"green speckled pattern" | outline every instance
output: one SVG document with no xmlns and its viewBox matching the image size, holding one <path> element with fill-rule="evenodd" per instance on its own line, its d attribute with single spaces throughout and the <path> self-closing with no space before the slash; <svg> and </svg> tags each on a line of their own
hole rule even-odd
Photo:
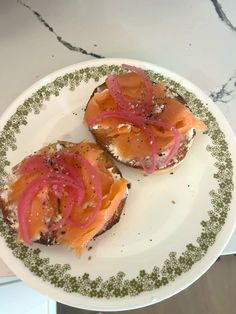
<svg viewBox="0 0 236 314">
<path fill-rule="evenodd" d="M 209 247 L 213 245 L 215 239 L 225 222 L 232 198 L 233 184 L 233 168 L 230 154 L 224 133 L 220 129 L 216 120 L 206 105 L 199 100 L 178 83 L 152 71 L 147 71 L 152 81 L 157 82 L 166 82 L 170 88 L 177 91 L 187 102 L 193 113 L 205 122 L 208 128 L 207 133 L 211 140 L 211 145 L 207 146 L 207 150 L 214 160 L 215 171 L 214 178 L 218 186 L 216 190 L 211 190 L 209 194 L 211 199 L 212 207 L 208 212 L 209 218 L 201 223 L 201 232 L 196 240 L 196 244 L 188 243 L 185 251 L 180 254 L 170 252 L 163 265 L 155 266 L 151 272 L 140 270 L 134 278 L 128 280 L 125 273 L 121 271 L 106 280 L 100 277 L 92 278 L 86 273 L 77 277 L 70 275 L 70 265 L 52 264 L 48 258 L 41 258 L 39 249 L 30 248 L 16 242 L 16 235 L 3 221 L 0 216 L 0 233 L 13 253 L 32 273 L 55 286 L 60 288 L 69 293 L 74 292 L 86 296 L 100 298 L 109 298 L 114 297 L 118 298 L 137 295 L 144 291 L 150 291 L 161 287 L 174 280 L 183 273 L 187 272 L 198 261 L 205 255 Z M 100 66 L 88 67 L 56 78 L 53 82 L 43 86 L 21 104 L 5 125 L 0 135 L 0 187 L 2 188 L 7 174 L 4 168 L 10 164 L 7 158 L 7 150 L 17 150 L 16 141 L 16 135 L 27 122 L 27 116 L 31 111 L 39 115 L 42 104 L 53 95 L 58 96 L 61 90 L 66 86 L 73 90 L 82 83 L 91 80 L 97 81 L 101 78 L 111 73 L 117 74 L 125 72 L 119 65 L 102 65 Z"/>
</svg>

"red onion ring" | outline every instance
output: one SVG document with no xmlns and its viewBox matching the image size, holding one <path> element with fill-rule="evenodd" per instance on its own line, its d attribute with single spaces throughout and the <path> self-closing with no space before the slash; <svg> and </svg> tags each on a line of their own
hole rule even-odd
<svg viewBox="0 0 236 314">
<path fill-rule="evenodd" d="M 82 176 L 80 172 L 74 167 L 69 163 L 64 160 L 62 154 L 64 153 L 57 153 L 53 158 L 53 160 L 56 166 L 59 167 L 59 170 L 66 175 L 70 176 L 72 178 L 80 185 L 83 190 L 85 189 Z"/>
<path fill-rule="evenodd" d="M 31 155 L 24 160 L 20 166 L 19 170 L 20 174 L 27 174 L 31 172 L 38 171 L 47 172 L 51 169 L 52 171 L 51 166 L 48 161 L 48 158 L 43 155 Z"/>
<path fill-rule="evenodd" d="M 95 219 L 101 207 L 102 203 L 102 188 L 99 176 L 95 168 L 84 158 L 80 155 L 67 152 L 63 152 L 62 151 L 61 156 L 73 158 L 74 160 L 79 162 L 79 163 L 87 172 L 92 180 L 96 196 L 96 205 L 95 205 L 92 213 L 85 223 L 76 222 L 69 218 L 68 217 L 67 223 L 68 223 L 76 227 L 83 228 L 85 228 L 91 224 Z"/>
<path fill-rule="evenodd" d="M 65 224 L 66 224 L 70 216 L 72 211 L 75 204 L 76 203 L 78 207 L 83 201 L 84 197 L 84 194 L 81 190 L 81 193 L 77 194 L 77 189 L 75 189 L 72 191 L 71 189 L 67 196 L 66 202 L 65 203 L 65 207 L 63 212 L 63 216 L 60 221 L 59 221 L 48 229 L 48 232 L 51 232 L 56 230 L 60 228 Z"/>
<path fill-rule="evenodd" d="M 168 165 L 173 158 L 176 154 L 180 145 L 180 142 L 181 140 L 179 131 L 172 125 L 166 122 L 162 122 L 164 121 L 149 119 L 151 120 L 147 120 L 148 124 L 155 125 L 170 130 L 172 134 L 174 139 L 174 143 L 171 148 L 164 162 L 164 165 Z"/>
<path fill-rule="evenodd" d="M 79 190 L 79 186 L 70 179 L 72 178 L 56 174 L 51 177 L 47 175 L 45 175 L 38 177 L 31 182 L 29 184 L 24 191 L 19 201 L 18 206 L 18 214 L 19 228 L 20 234 L 24 242 L 30 244 L 32 243 L 29 233 L 27 221 L 28 219 L 28 211 L 31 204 L 34 198 L 41 189 L 45 186 L 54 184 L 59 185 L 66 185 L 70 186 Z M 61 226 L 64 222 L 63 218 L 57 223 Z M 66 211 L 66 216 L 69 216 L 69 210 L 73 209 L 71 207 Z M 81 195 L 77 200 L 82 199 L 82 192 Z M 62 178 L 64 179 L 62 182 Z"/>
<path fill-rule="evenodd" d="M 150 143 L 151 149 L 151 157 L 150 155 L 151 161 L 151 166 L 147 167 L 145 163 L 145 158 L 139 160 L 141 165 L 146 173 L 150 174 L 154 172 L 156 169 L 157 150 L 155 139 L 155 137 L 153 131 L 150 127 L 142 127 L 143 131 L 144 131 L 149 143 Z"/>
<path fill-rule="evenodd" d="M 147 125 L 155 125 L 170 130 L 173 136 L 174 143 L 169 153 L 164 162 L 164 167 L 170 162 L 177 152 L 180 144 L 180 135 L 177 129 L 173 126 L 168 123 L 161 121 L 162 120 L 147 119 L 128 113 L 117 111 L 110 111 L 108 112 L 103 112 L 92 119 L 88 121 L 88 126 L 90 128 L 99 122 L 104 119 L 113 117 L 120 118 L 137 126 L 141 128 L 145 133 L 146 137 L 151 145 L 152 153 L 151 155 L 152 165 L 149 170 L 145 169 L 143 161 L 141 162 L 142 168 L 148 173 L 152 173 L 149 171 L 155 171 L 156 167 L 156 144 L 154 139 L 154 135 L 151 132 Z"/>
<path fill-rule="evenodd" d="M 118 83 L 117 76 L 113 75 L 109 75 L 106 80 L 106 83 L 110 93 L 113 98 L 121 110 L 127 110 L 131 112 L 135 115 L 138 115 L 143 116 L 151 113 L 152 109 L 152 99 L 153 91 L 152 84 L 150 80 L 146 74 L 142 70 L 135 67 L 124 64 L 122 66 L 128 69 L 136 74 L 142 78 L 144 82 L 146 90 L 146 100 L 142 101 L 142 102 L 138 100 L 128 100 L 123 96 Z"/>
<path fill-rule="evenodd" d="M 153 88 L 152 83 L 148 76 L 146 75 L 144 71 L 137 67 L 126 64 L 122 64 L 122 68 L 123 67 L 127 69 L 136 74 L 142 78 L 144 82 L 147 94 L 146 95 L 146 101 L 145 101 L 148 113 L 151 113 L 152 111 L 153 103 L 152 105 Z"/>
</svg>

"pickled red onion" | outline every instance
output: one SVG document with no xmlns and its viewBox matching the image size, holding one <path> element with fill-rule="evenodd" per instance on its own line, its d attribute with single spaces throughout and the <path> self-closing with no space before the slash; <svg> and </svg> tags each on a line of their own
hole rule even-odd
<svg viewBox="0 0 236 314">
<path fill-rule="evenodd" d="M 51 177 L 47 175 L 45 175 L 38 177 L 31 182 L 29 184 L 25 190 L 24 191 L 19 201 L 18 206 L 18 214 L 19 228 L 20 234 L 24 242 L 29 244 L 33 243 L 29 233 L 27 221 L 28 219 L 28 212 L 31 204 L 34 198 L 41 189 L 45 186 L 53 184 L 62 185 L 67 185 L 75 187 L 79 190 L 79 186 L 72 182 L 71 178 L 69 177 L 63 176 L 63 178 L 67 180 L 62 181 L 62 176 L 60 175 L 56 175 L 56 174 Z M 65 216 L 67 216 L 71 213 L 67 213 L 72 209 L 71 206 Z M 60 225 L 62 224 L 60 220 Z M 79 201 L 79 196 L 78 199 Z"/>
<path fill-rule="evenodd" d="M 68 175 L 74 179 L 77 183 L 81 185 L 81 189 L 82 187 L 84 190 L 84 185 L 82 176 L 80 172 L 68 162 L 67 161 L 63 159 L 63 153 L 58 153 L 53 157 L 53 161 L 58 168 L 59 165 L 59 170 L 66 175 Z"/>
<path fill-rule="evenodd" d="M 123 64 L 122 66 L 128 69 L 133 72 L 139 76 L 143 79 L 146 90 L 146 99 L 142 101 L 141 101 L 137 99 L 133 100 L 129 100 L 125 98 L 122 94 L 120 87 L 118 83 L 117 76 L 113 75 L 109 75 L 106 80 L 106 83 L 110 93 L 113 98 L 119 107 L 123 110 L 127 110 L 131 112 L 136 115 L 139 115 L 144 116 L 151 113 L 152 109 L 152 99 L 153 91 L 152 84 L 150 80 L 143 70 L 136 68 L 136 67 Z"/>
<path fill-rule="evenodd" d="M 172 125 L 166 122 L 159 120 L 149 119 L 148 121 L 148 118 L 146 124 L 155 125 L 171 131 L 172 135 L 173 135 L 174 143 L 171 148 L 164 162 L 164 166 L 168 165 L 173 158 L 176 154 L 180 145 L 180 140 L 181 140 L 179 131 Z"/>
<path fill-rule="evenodd" d="M 22 174 L 26 174 L 36 170 L 48 173 L 49 170 L 51 172 L 50 173 L 53 177 L 53 173 L 56 173 L 58 178 L 60 177 L 61 180 L 67 180 L 71 179 L 72 178 L 77 181 L 75 182 L 80 185 L 81 189 L 83 189 L 83 194 L 85 194 L 84 186 L 82 177 L 80 173 L 71 165 L 69 163 L 62 159 L 60 159 L 58 154 L 55 155 L 50 157 L 50 162 L 49 164 L 49 160 L 46 156 L 42 155 L 33 155 L 27 158 L 21 165 L 19 169 L 20 173 Z M 53 167 L 53 164 L 60 167 L 61 174 L 57 173 Z M 66 178 L 63 174 L 63 173 L 68 176 Z"/>
<path fill-rule="evenodd" d="M 78 207 L 83 201 L 84 197 L 84 194 L 81 190 L 81 193 L 77 193 L 77 189 L 72 190 L 74 191 L 70 190 L 67 194 L 67 196 L 64 209 L 63 212 L 63 217 L 56 223 L 48 229 L 48 232 L 51 232 L 56 230 L 60 228 L 65 224 L 66 224 L 72 211 L 75 204 L 75 202 Z"/>
<path fill-rule="evenodd" d="M 112 97 L 118 106 L 120 110 L 125 111 L 123 110 L 129 111 L 136 115 L 140 115 L 141 116 L 146 114 L 150 114 L 142 103 L 138 103 L 138 100 L 129 100 L 127 99 L 123 96 L 118 83 L 117 78 L 116 76 L 112 75 L 111 75 L 107 77 L 106 83 L 110 93 Z"/>
<path fill-rule="evenodd" d="M 96 198 L 96 205 L 95 205 L 92 213 L 89 217 L 85 223 L 76 222 L 69 218 L 68 218 L 67 222 L 72 225 L 76 227 L 83 228 L 85 228 L 93 222 L 97 215 L 101 207 L 102 203 L 102 188 L 99 176 L 95 168 L 84 158 L 81 155 L 68 152 L 63 152 L 62 151 L 61 156 L 73 158 L 74 160 L 78 161 L 81 166 L 86 170 L 90 177 L 91 177 L 95 192 Z"/>
<path fill-rule="evenodd" d="M 149 173 L 149 174 L 155 171 L 156 165 L 156 159 L 157 151 L 156 144 L 153 132 L 150 128 L 146 126 L 146 119 L 143 118 L 138 116 L 123 112 L 113 111 L 109 111 L 111 112 L 104 112 L 98 115 L 93 119 L 91 119 L 88 123 L 89 127 L 91 127 L 99 122 L 104 119 L 112 117 L 124 119 L 124 120 L 133 124 L 137 126 L 143 130 L 145 134 L 149 144 L 150 144 L 152 153 L 151 154 L 151 167 L 147 167 L 145 164 L 145 160 L 141 158 L 140 162 L 145 172 Z"/>
<path fill-rule="evenodd" d="M 140 158 L 140 163 L 146 173 L 150 174 L 154 172 L 156 170 L 156 166 L 157 150 L 155 139 L 153 131 L 150 127 L 143 127 L 143 130 L 146 136 L 151 147 L 151 157 L 150 155 L 151 161 L 151 166 L 147 167 L 145 162 L 145 158 L 141 159 Z"/>
<path fill-rule="evenodd" d="M 145 103 L 147 108 L 147 112 L 151 113 L 152 111 L 152 107 L 153 107 L 152 103 L 153 89 L 152 83 L 148 76 L 146 75 L 144 71 L 137 67 L 126 64 L 122 64 L 122 68 L 123 67 L 133 72 L 142 78 L 144 82 L 146 89 L 146 98 Z"/>
<path fill-rule="evenodd" d="M 115 75 L 109 75 L 106 80 L 106 84 L 108 88 L 111 95 L 119 107 L 126 110 L 129 105 L 128 99 L 127 101 L 122 94 L 118 83 L 117 78 Z"/>
<path fill-rule="evenodd" d="M 83 196 L 84 199 L 85 191 L 83 184 L 79 181 L 72 178 L 67 175 L 56 173 L 46 176 L 48 177 L 48 178 L 56 180 L 58 179 L 59 180 L 65 185 L 68 185 L 75 189 L 80 189 L 80 192 Z M 80 200 L 80 195 L 78 198 L 78 203 Z M 76 199 L 75 201 L 77 201 Z"/>
<path fill-rule="evenodd" d="M 95 219 L 102 204 L 102 189 L 100 179 L 98 174 L 94 167 L 84 158 L 78 154 L 66 152 L 61 152 L 50 156 L 50 163 L 44 155 L 38 155 L 30 156 L 20 167 L 20 173 L 24 174 L 38 170 L 46 173 L 35 179 L 27 186 L 20 199 L 18 205 L 18 211 L 19 231 L 23 241 L 26 243 L 31 244 L 32 240 L 29 233 L 27 221 L 30 206 L 34 198 L 44 186 L 49 186 L 54 194 L 58 197 L 61 197 L 66 187 L 70 187 L 66 194 L 65 206 L 63 212 L 63 217 L 56 223 L 48 229 L 48 233 L 54 231 L 68 223 L 77 227 L 84 228 L 91 224 Z M 71 158 L 76 161 L 86 170 L 90 177 L 94 187 L 96 198 L 96 203 L 92 213 L 84 223 L 79 223 L 70 219 L 70 215 L 75 203 L 78 207 L 83 202 L 85 194 L 85 189 L 83 179 L 80 171 L 67 162 L 66 157 Z"/>
<path fill-rule="evenodd" d="M 175 127 L 168 123 L 160 120 L 149 119 L 134 115 L 129 113 L 118 111 L 103 112 L 92 119 L 88 121 L 88 126 L 91 128 L 96 124 L 102 120 L 108 118 L 114 117 L 116 118 L 120 118 L 137 126 L 141 128 L 145 133 L 147 139 L 151 146 L 152 152 L 151 156 L 152 164 L 149 170 L 145 167 L 143 159 L 141 162 L 143 169 L 148 173 L 153 172 L 156 168 L 155 159 L 156 161 L 156 144 L 154 139 L 154 135 L 150 128 L 144 126 L 151 125 L 155 125 L 170 130 L 173 136 L 174 143 L 171 149 L 164 162 L 164 166 L 168 165 L 177 152 L 180 144 L 180 135 L 178 131 Z"/>
<path fill-rule="evenodd" d="M 48 158 L 43 155 L 31 155 L 22 162 L 20 166 L 19 171 L 22 174 L 27 174 L 31 172 L 37 171 L 42 172 L 48 172 L 51 168 L 51 166 L 48 160 Z"/>
</svg>

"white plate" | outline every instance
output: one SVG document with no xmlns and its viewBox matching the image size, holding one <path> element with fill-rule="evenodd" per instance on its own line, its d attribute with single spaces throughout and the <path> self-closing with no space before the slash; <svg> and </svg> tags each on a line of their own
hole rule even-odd
<svg viewBox="0 0 236 314">
<path fill-rule="evenodd" d="M 36 290 L 60 302 L 73 306 L 92 310 L 111 311 L 136 308 L 155 303 L 167 298 L 180 291 L 192 283 L 208 269 L 222 251 L 233 231 L 236 219 L 234 183 L 235 183 L 235 141 L 233 133 L 225 119 L 213 103 L 196 87 L 178 75 L 157 66 L 140 61 L 123 59 L 103 59 L 73 65 L 53 73 L 36 83 L 15 100 L 2 117 L 0 123 L 1 134 L 0 141 L 0 174 L 3 179 L 6 172 L 24 157 L 46 144 L 61 139 L 78 142 L 85 138 L 92 139 L 87 129 L 82 123 L 83 111 L 90 96 L 96 86 L 104 81 L 107 74 L 121 72 L 121 63 L 128 63 L 148 70 L 152 80 L 164 80 L 185 98 L 194 113 L 205 121 L 209 129 L 208 134 L 198 135 L 190 151 L 183 164 L 171 173 L 157 174 L 146 176 L 120 165 L 123 174 L 132 184 L 125 212 L 119 223 L 92 243 L 92 250 L 86 251 L 81 258 L 76 257 L 72 252 L 62 246 L 46 247 L 39 245 L 28 247 L 16 243 L 14 236 L 0 219 L 0 254 L 7 265 L 24 281 Z"/>
</svg>

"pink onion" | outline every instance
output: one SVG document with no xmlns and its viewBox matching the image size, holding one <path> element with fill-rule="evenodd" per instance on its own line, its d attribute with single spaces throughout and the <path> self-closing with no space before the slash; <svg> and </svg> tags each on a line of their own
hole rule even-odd
<svg viewBox="0 0 236 314">
<path fill-rule="evenodd" d="M 125 99 L 121 92 L 120 87 L 118 83 L 117 77 L 114 75 L 109 75 L 106 80 L 106 83 L 110 93 L 113 98 L 117 104 L 117 105 L 123 109 L 127 109 L 128 106 L 129 108 L 129 103 L 127 99 Z"/>
<path fill-rule="evenodd" d="M 179 131 L 172 125 L 166 122 L 159 120 L 149 119 L 151 120 L 147 120 L 147 123 L 151 125 L 155 125 L 171 131 L 173 138 L 174 143 L 171 148 L 164 162 L 164 166 L 168 165 L 173 158 L 176 154 L 179 148 L 181 139 Z"/>
<path fill-rule="evenodd" d="M 113 75 L 111 75 L 107 77 L 106 83 L 110 93 L 115 102 L 118 106 L 119 109 L 123 111 L 128 111 L 136 115 L 140 116 L 151 113 L 147 112 L 145 107 L 144 106 L 141 101 L 137 100 L 129 100 L 127 99 L 123 96 L 118 83 L 117 77 Z"/>
<path fill-rule="evenodd" d="M 154 172 L 156 170 L 156 166 L 157 150 L 155 138 L 153 131 L 150 127 L 144 127 L 142 128 L 145 133 L 146 136 L 151 147 L 151 157 L 150 155 L 151 161 L 151 166 L 147 167 L 145 162 L 145 158 L 141 159 L 140 158 L 140 163 L 146 173 L 150 174 Z"/>
<path fill-rule="evenodd" d="M 48 229 L 49 232 L 56 230 L 63 226 L 68 220 L 72 210 L 75 205 L 79 206 L 83 201 L 85 196 L 85 190 L 82 176 L 79 172 L 75 170 L 75 168 L 68 163 L 57 155 L 56 164 L 64 168 L 59 169 L 63 171 L 67 174 L 62 174 L 56 173 L 55 178 L 58 178 L 63 185 L 59 184 L 57 188 L 54 191 L 55 195 L 60 197 L 60 195 L 65 187 L 64 185 L 69 185 L 72 189 L 67 193 L 68 195 L 67 200 L 65 204 L 65 208 L 63 212 L 63 216 L 61 220 Z M 51 175 L 51 179 L 52 177 L 54 180 L 54 175 Z"/>
<path fill-rule="evenodd" d="M 158 126 L 171 131 L 173 136 L 174 142 L 174 143 L 171 149 L 164 162 L 164 165 L 168 165 L 169 163 L 173 158 L 176 154 L 180 145 L 180 134 L 178 130 L 172 125 L 166 122 L 159 120 L 150 119 L 146 119 L 146 123 L 149 124 Z M 151 105 L 151 109 L 150 113 L 152 110 L 152 96 L 153 90 L 152 83 L 149 78 L 145 73 L 144 71 L 136 67 L 125 64 L 121 65 L 126 68 L 135 73 L 144 79 L 145 87 L 146 87 L 149 104 Z"/>
<path fill-rule="evenodd" d="M 70 218 L 66 221 L 70 224 L 76 227 L 83 228 L 85 228 L 91 224 L 95 219 L 101 207 L 102 203 L 102 188 L 99 176 L 95 168 L 84 158 L 80 155 L 67 152 L 63 152 L 62 151 L 61 156 L 73 158 L 76 161 L 86 170 L 90 177 L 93 185 L 94 187 L 96 198 L 96 205 L 95 205 L 92 213 L 85 223 L 75 222 L 71 219 Z"/>
<path fill-rule="evenodd" d="M 28 173 L 37 171 L 42 172 L 48 172 L 51 168 L 51 166 L 48 160 L 48 158 L 43 155 L 31 155 L 23 161 L 21 165 L 20 164 L 19 172 L 24 175 L 24 174 L 28 174 Z"/>
<path fill-rule="evenodd" d="M 143 118 L 132 114 L 119 111 L 111 111 L 107 112 L 104 112 L 98 115 L 94 118 L 87 122 L 90 128 L 99 122 L 104 119 L 112 117 L 124 119 L 124 120 L 137 126 L 141 129 L 142 129 L 145 134 L 149 144 L 150 144 L 152 153 L 151 154 L 151 167 L 147 167 L 145 164 L 145 160 L 141 158 L 140 162 L 143 168 L 147 173 L 151 173 L 155 171 L 156 165 L 156 159 L 157 151 L 156 144 L 153 132 L 151 128 L 146 126 L 146 119 Z"/>
<path fill-rule="evenodd" d="M 19 201 L 18 206 L 18 214 L 19 228 L 21 236 L 24 242 L 30 244 L 32 243 L 29 232 L 28 227 L 28 223 L 29 216 L 28 218 L 29 209 L 34 198 L 44 186 L 50 186 L 54 184 L 60 186 L 62 185 L 63 187 L 70 186 L 77 189 L 79 193 L 79 188 L 80 188 L 77 184 L 72 181 L 70 177 L 61 175 L 54 174 L 53 176 L 44 175 L 36 178 L 31 182 L 29 184 L 24 191 Z M 68 218 L 73 207 L 69 206 L 66 209 L 65 217 Z M 81 193 L 81 196 L 77 196 L 77 201 L 83 200 L 83 193 Z M 57 224 L 61 226 L 65 221 L 63 217 Z M 55 227 L 53 225 L 54 229 L 55 231 Z"/>
<path fill-rule="evenodd" d="M 137 67 L 125 64 L 122 64 L 122 68 L 123 67 L 127 69 L 141 77 L 143 79 L 146 89 L 146 101 L 145 101 L 147 109 L 147 110 L 150 114 L 152 111 L 153 103 L 152 105 L 153 88 L 152 83 L 148 76 L 146 75 L 144 71 Z"/>
<path fill-rule="evenodd" d="M 88 126 L 91 128 L 99 122 L 104 119 L 113 117 L 122 119 L 139 127 L 143 130 L 149 143 L 150 143 L 152 151 L 151 157 L 152 163 L 151 167 L 147 168 L 145 167 L 144 160 L 140 161 L 143 168 L 148 174 L 156 170 L 156 158 L 157 152 L 155 140 L 154 135 L 151 129 L 146 126 L 149 125 L 155 125 L 170 130 L 173 136 L 174 143 L 169 153 L 164 162 L 164 166 L 170 162 L 177 152 L 180 144 L 180 135 L 178 131 L 175 127 L 168 123 L 164 122 L 160 120 L 148 119 L 128 113 L 121 111 L 111 111 L 107 112 L 103 112 L 92 119 L 88 121 Z"/>
<path fill-rule="evenodd" d="M 80 185 L 81 185 L 81 188 L 84 189 L 84 185 L 82 176 L 79 170 L 75 168 L 75 167 L 65 160 L 63 158 L 63 154 L 65 157 L 65 153 L 61 152 L 63 153 L 57 153 L 53 158 L 53 160 L 56 166 L 59 167 L 60 172 L 72 178 Z"/>
<path fill-rule="evenodd" d="M 130 70 L 135 73 L 143 79 L 146 89 L 146 99 L 141 101 L 140 99 L 130 100 L 126 99 L 122 94 L 120 87 L 118 83 L 117 76 L 113 75 L 108 76 L 106 82 L 108 88 L 111 95 L 117 104 L 120 109 L 125 110 L 127 110 L 133 113 L 133 114 L 143 116 L 151 113 L 152 109 L 152 99 L 153 91 L 152 84 L 150 80 L 146 74 L 142 70 L 135 67 L 124 64 L 122 66 Z"/>
<path fill-rule="evenodd" d="M 99 176 L 94 167 L 84 158 L 78 154 L 67 152 L 60 152 L 51 157 L 52 166 L 48 161 L 46 157 L 42 155 L 38 155 L 30 156 L 22 165 L 19 172 L 23 174 L 35 171 L 36 169 L 47 173 L 31 181 L 24 191 L 18 203 L 18 217 L 20 234 L 24 242 L 30 244 L 32 243 L 28 228 L 29 210 L 34 198 L 44 186 L 49 186 L 56 197 L 62 197 L 63 194 L 66 187 L 70 187 L 70 191 L 66 191 L 66 198 L 63 211 L 63 217 L 56 223 L 48 229 L 48 233 L 54 231 L 68 223 L 76 227 L 85 228 L 91 224 L 95 219 L 102 204 L 102 188 Z M 94 187 L 96 198 L 96 203 L 92 213 L 84 223 L 78 223 L 71 220 L 70 216 L 75 204 L 78 206 L 83 202 L 85 195 L 85 188 L 81 172 L 65 160 L 66 157 L 70 158 L 77 162 L 86 170 L 90 177 Z"/>
<path fill-rule="evenodd" d="M 83 201 L 84 197 L 84 193 L 82 192 L 78 194 L 78 190 L 77 189 L 73 189 L 68 192 L 68 193 L 66 201 L 64 206 L 63 215 L 62 219 L 48 229 L 48 232 L 51 232 L 56 230 L 60 228 L 65 224 L 67 223 L 75 204 L 75 202 L 78 207 Z"/>
</svg>

